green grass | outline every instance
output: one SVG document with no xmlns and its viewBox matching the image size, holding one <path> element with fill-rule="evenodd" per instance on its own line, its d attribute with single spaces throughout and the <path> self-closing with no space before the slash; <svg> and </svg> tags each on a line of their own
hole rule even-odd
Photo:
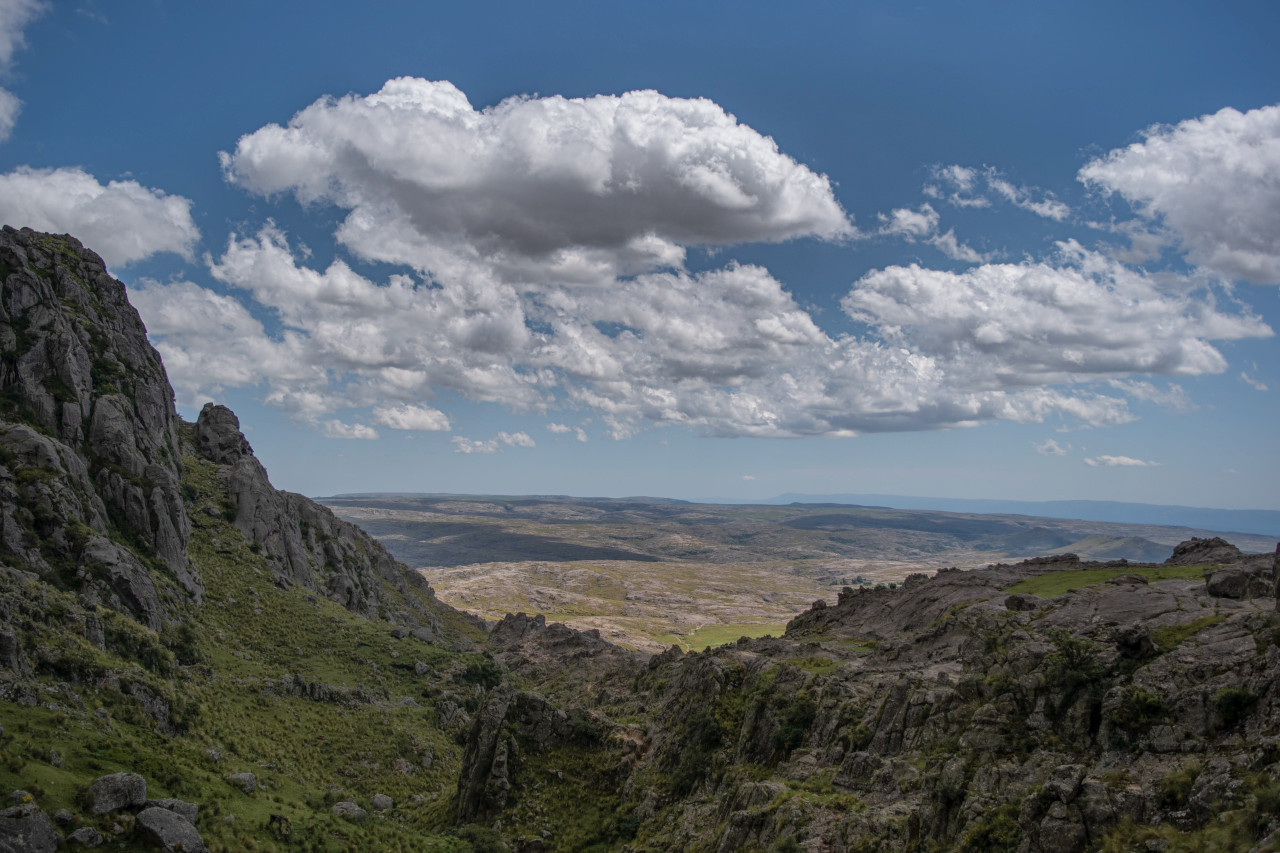
<svg viewBox="0 0 1280 853">
<path fill-rule="evenodd" d="M 1119 567 L 1051 572 L 1023 580 L 1003 590 L 1011 594 L 1029 594 L 1044 598 L 1052 598 L 1072 590 L 1099 585 L 1121 575 L 1133 574 L 1142 576 L 1150 583 L 1172 580 L 1203 580 L 1205 566 L 1191 566 Z"/>
<path fill-rule="evenodd" d="M 1225 617 L 1215 614 L 1210 614 L 1189 622 L 1155 628 L 1150 631 L 1150 636 L 1153 643 L 1161 652 L 1168 652 L 1175 649 L 1188 639 L 1206 628 L 1224 621 Z"/>
<path fill-rule="evenodd" d="M 454 732 L 445 728 L 441 708 L 473 706 L 478 697 L 467 676 L 486 659 L 408 638 L 394 639 L 386 622 L 367 620 L 302 587 L 278 588 L 267 563 L 221 515 L 213 518 L 199 509 L 226 501 L 215 467 L 188 456 L 184 461 L 184 495 L 191 501 L 193 529 L 188 551 L 206 586 L 205 603 L 187 613 L 190 630 L 153 632 L 127 618 L 40 583 L 0 574 L 0 592 L 36 671 L 24 684 L 34 702 L 4 702 L 0 755 L 0 790 L 30 790 L 46 813 L 65 807 L 104 832 L 126 816 L 91 817 L 79 798 L 90 780 L 117 771 L 137 772 L 147 780 L 149 797 L 175 796 L 201 805 L 198 827 L 212 851 L 307 849 L 311 850 L 470 851 L 471 843 L 445 834 L 462 751 Z M 335 799 L 350 799 L 367 808 L 374 793 L 392 796 L 396 807 L 359 825 L 335 818 L 330 809 Z M 176 734 L 165 734 L 129 692 L 135 684 L 171 705 Z M 317 701 L 281 691 L 284 682 L 320 685 L 334 701 Z M 226 775 L 236 772 L 253 772 L 262 787 L 247 795 L 226 782 Z M 89 616 L 103 622 L 106 649 L 85 641 L 82 625 Z M 290 840 L 277 839 L 266 825 L 271 814 L 283 815 L 293 826 Z M 438 615 L 456 633 L 480 633 L 443 611 Z M 401 595 L 385 584 L 379 594 L 394 608 L 405 604 Z M 424 675 L 415 674 L 415 662 L 427 664 Z M 179 666 L 179 656 L 200 662 Z"/>
</svg>

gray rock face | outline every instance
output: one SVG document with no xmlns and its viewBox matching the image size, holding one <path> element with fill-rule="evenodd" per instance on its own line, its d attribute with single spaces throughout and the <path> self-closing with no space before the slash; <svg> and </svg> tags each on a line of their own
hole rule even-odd
<svg viewBox="0 0 1280 853">
<path fill-rule="evenodd" d="M 265 468 L 257 461 L 239 429 L 239 421 L 229 409 L 209 403 L 201 410 L 195 429 L 198 448 L 204 457 L 219 465 L 221 474 L 234 503 L 234 525 L 247 539 L 258 544 L 281 579 L 324 594 L 350 610 L 372 618 L 379 614 L 379 579 L 392 582 L 403 591 L 411 582 L 430 592 L 429 587 L 419 574 L 406 572 L 382 546 L 358 528 L 335 517 L 332 512 L 302 496 L 272 488 Z M 417 617 L 430 621 L 430 614 L 420 613 Z"/>
<path fill-rule="evenodd" d="M 0 811 L 0 853 L 53 853 L 59 845 L 60 837 L 48 815 L 31 803 L 15 806 Z"/>
<path fill-rule="evenodd" d="M 63 588 L 94 588 L 104 602 L 130 613 L 154 629 L 166 609 L 140 557 L 154 558 L 167 568 L 185 594 L 198 602 L 203 587 L 187 561 L 186 544 L 191 531 L 179 490 L 178 421 L 166 375 L 122 284 L 108 276 L 101 259 L 73 238 L 5 227 L 0 233 L 0 511 L 0 546 L 48 581 Z"/>
<path fill-rule="evenodd" d="M 180 815 L 170 810 L 158 807 L 151 807 L 143 810 L 136 816 L 135 831 L 144 840 L 167 851 L 182 851 L 182 853 L 207 853 L 207 848 L 196 828 Z"/>
<path fill-rule="evenodd" d="M 1200 538 L 1194 537 L 1176 546 L 1172 555 L 1165 561 L 1165 565 L 1187 565 L 1229 563 L 1234 562 L 1244 556 L 1238 548 L 1220 537 Z"/>
<path fill-rule="evenodd" d="M 140 775 L 125 772 L 99 777 L 90 784 L 88 791 L 91 811 L 95 814 L 104 814 L 124 808 L 143 805 L 146 800 L 147 783 Z"/>
</svg>

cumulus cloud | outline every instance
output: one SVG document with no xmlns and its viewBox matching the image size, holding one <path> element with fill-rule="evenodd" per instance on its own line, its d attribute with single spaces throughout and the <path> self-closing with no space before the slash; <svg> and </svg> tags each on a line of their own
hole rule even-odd
<svg viewBox="0 0 1280 853">
<path fill-rule="evenodd" d="M 1060 244 L 1056 263 L 988 264 L 959 273 L 926 269 L 915 265 L 874 271 L 861 278 L 841 303 L 851 318 L 873 325 L 885 340 L 910 347 L 913 351 L 950 360 L 958 371 L 988 385 L 1053 385 L 1083 376 L 1114 377 L 1130 374 L 1198 375 L 1225 371 L 1228 362 L 1209 341 L 1271 336 L 1272 330 L 1254 313 L 1224 313 L 1207 295 L 1197 299 L 1163 290 L 1159 281 L 1070 241 Z"/>
<path fill-rule="evenodd" d="M 533 412 L 567 408 L 596 412 L 613 438 L 627 437 L 644 423 L 682 425 L 718 435 L 833 435 L 971 425 L 994 419 L 1036 422 L 1060 415 L 1094 425 L 1131 421 L 1127 399 L 1173 402 L 1182 391 L 1131 381 L 1138 374 L 1191 375 L 1223 371 L 1227 363 L 1211 342 L 1272 334 L 1264 322 L 1246 311 L 1230 314 L 1184 283 L 1168 294 L 1157 280 L 1068 242 L 1052 260 L 1019 264 L 987 264 L 959 273 L 904 266 L 875 271 L 856 282 L 842 304 L 866 334 L 829 336 L 766 269 L 740 264 L 700 273 L 660 272 L 619 280 L 610 288 L 553 287 L 531 292 L 496 283 L 430 283 L 402 274 L 374 283 L 339 260 L 319 271 L 299 262 L 281 231 L 269 226 L 252 239 L 233 238 L 211 268 L 216 277 L 274 314 L 280 328 L 270 335 L 234 298 L 186 283 L 145 286 L 137 302 L 179 387 L 266 383 L 268 401 L 315 425 L 342 410 L 372 407 L 372 421 L 394 429 L 448 428 L 448 418 L 424 404 L 439 388 Z M 459 452 L 486 452 L 487 443 L 454 442 Z M 570 427 L 552 422 L 547 429 L 563 435 Z"/>
<path fill-rule="evenodd" d="M 1041 443 L 1037 444 L 1033 442 L 1033 445 L 1038 452 L 1044 455 L 1055 456 L 1062 456 L 1067 454 L 1070 449 L 1070 445 L 1064 448 L 1055 440 L 1051 438 Z"/>
<path fill-rule="evenodd" d="M 912 242 L 922 242 L 933 246 L 949 258 L 972 263 L 981 263 L 989 258 L 960 242 L 951 228 L 944 233 L 939 230 L 940 216 L 932 206 L 926 203 L 917 209 L 903 208 L 895 209 L 888 215 L 880 214 L 879 218 L 882 224 L 876 233 L 883 236 L 897 237 Z"/>
<path fill-rule="evenodd" d="M 374 440 L 378 438 L 378 433 L 374 429 L 362 424 L 348 424 L 335 419 L 331 419 L 322 422 L 320 426 L 324 435 L 331 438 L 369 440 Z"/>
<path fill-rule="evenodd" d="M 992 206 L 991 195 L 1016 207 L 1058 222 L 1066 220 L 1071 214 L 1070 207 L 1060 201 L 1050 192 L 1038 188 L 1016 185 L 997 169 L 988 166 L 980 169 L 953 164 L 933 167 L 929 181 L 924 188 L 925 195 L 960 208 L 983 208 Z"/>
<path fill-rule="evenodd" d="M 1187 254 L 1188 260 L 1222 275 L 1258 283 L 1280 284 L 1280 246 L 1275 237 L 1280 231 L 1280 104 L 1243 112 L 1230 108 L 1171 126 L 1157 125 L 1146 130 L 1143 140 L 1089 162 L 1079 171 L 1079 179 L 1089 186 L 1123 196 L 1144 219 L 1170 230 Z"/>
<path fill-rule="evenodd" d="M 0 177 L 0 221 L 15 227 L 30 227 L 40 230 L 72 234 L 99 253 L 109 266 L 122 266 L 161 252 L 173 252 L 189 259 L 200 236 L 190 213 L 191 203 L 188 199 L 143 186 L 134 181 L 111 181 L 105 186 L 80 168 L 38 169 L 21 167 Z"/>
<path fill-rule="evenodd" d="M 1003 420 L 1031 423 L 1059 417 L 1094 425 L 1131 421 L 1130 400 L 1177 406 L 1185 391 L 1136 377 L 1198 375 L 1227 369 L 1215 342 L 1273 334 L 1262 320 L 1203 283 L 1144 273 L 1070 241 L 1045 260 L 992 264 L 943 230 L 931 203 L 883 215 L 878 234 L 935 246 L 976 266 L 959 273 L 897 265 L 862 275 L 841 303 L 857 332 L 831 334 L 763 267 L 735 263 L 696 273 L 682 266 L 685 248 L 809 235 L 833 240 L 854 234 L 828 183 L 710 102 L 672 99 L 650 92 L 586 99 L 524 98 L 477 112 L 451 84 L 403 79 L 371 96 L 321 100 L 283 126 L 271 125 L 245 137 L 223 161 L 228 178 L 259 194 L 293 193 L 304 204 L 334 204 L 348 211 L 336 235 L 356 255 L 395 262 L 400 270 L 375 281 L 340 258 L 319 269 L 272 223 L 250 236 L 233 235 L 209 268 L 223 289 L 147 284 L 139 307 L 184 394 L 221 384 L 264 385 L 267 402 L 333 434 L 450 428 L 449 418 L 429 403 L 443 390 L 528 413 L 587 412 L 616 440 L 652 424 L 685 426 L 712 435 L 793 436 L 946 428 Z M 1045 194 L 1015 186 L 994 172 L 955 166 L 940 170 L 961 204 L 1045 202 Z M 456 453 L 486 453 L 534 445 L 527 433 L 502 433 L 490 439 L 452 438 Z M 547 431 L 587 441 L 586 431 L 548 418 Z"/>
<path fill-rule="evenodd" d="M 1125 456 L 1101 455 L 1097 457 L 1085 458 L 1084 463 L 1091 467 L 1158 467 L 1163 463 L 1152 461 L 1147 461 Z"/>
<path fill-rule="evenodd" d="M 807 235 L 833 240 L 855 233 L 827 180 L 779 151 L 773 140 L 742 124 L 710 100 L 669 98 L 651 90 L 581 99 L 517 97 L 478 112 L 452 83 L 398 77 L 372 95 L 322 99 L 294 116 L 287 126 L 269 125 L 241 138 L 233 153 L 221 154 L 227 179 L 259 195 L 293 193 L 303 204 L 330 203 L 350 211 L 337 236 L 362 257 L 407 264 L 441 279 L 462 275 L 478 266 L 503 281 L 608 281 L 617 275 L 681 265 L 686 246 L 784 240 Z"/>
</svg>

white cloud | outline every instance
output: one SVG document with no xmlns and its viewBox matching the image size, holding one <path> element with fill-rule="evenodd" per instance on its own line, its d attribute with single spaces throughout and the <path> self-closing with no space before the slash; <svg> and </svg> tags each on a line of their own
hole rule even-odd
<svg viewBox="0 0 1280 853">
<path fill-rule="evenodd" d="M 932 206 L 926 203 L 914 210 L 907 208 L 894 209 L 889 215 L 880 214 L 881 227 L 875 233 L 879 235 L 902 238 L 910 242 L 923 242 L 933 246 L 949 258 L 972 263 L 981 263 L 989 258 L 960 242 L 951 228 L 944 233 L 939 231 L 940 216 Z"/>
<path fill-rule="evenodd" d="M 987 166 L 979 169 L 957 165 L 934 166 L 924 189 L 925 195 L 962 208 L 983 208 L 991 206 L 991 198 L 985 193 L 990 193 L 1016 207 L 1033 213 L 1041 217 L 1061 222 L 1070 217 L 1071 209 L 1048 191 L 1014 184 L 996 168 Z"/>
<path fill-rule="evenodd" d="M 1038 452 L 1044 455 L 1055 456 L 1059 456 L 1066 455 L 1072 447 L 1069 445 L 1065 448 L 1058 444 L 1056 440 L 1050 438 L 1041 443 L 1033 445 Z"/>
<path fill-rule="evenodd" d="M 21 168 L 0 176 L 0 221 L 15 227 L 30 227 L 38 230 L 70 233 L 101 255 L 109 267 L 121 266 L 161 252 L 173 252 L 189 259 L 200 236 L 190 213 L 191 202 L 185 198 L 142 186 L 134 181 L 112 181 L 104 187 L 91 175 L 78 168 L 43 169 Z"/>
<path fill-rule="evenodd" d="M 348 424 L 338 420 L 331 419 L 322 422 L 320 426 L 324 435 L 331 438 L 369 440 L 375 440 L 379 437 L 377 431 L 363 424 Z"/>
<path fill-rule="evenodd" d="M 0 0 L 0 73 L 8 72 L 13 63 L 14 54 L 25 45 L 23 31 L 28 24 L 48 8 L 47 4 L 38 0 Z M 11 134 L 22 106 L 22 101 L 6 89 L 0 88 L 0 142 L 7 140 Z"/>
<path fill-rule="evenodd" d="M 145 280 L 130 288 L 129 298 L 142 316 L 153 344 L 161 353 L 169 379 L 173 383 L 180 402 L 191 405 L 217 397 L 225 388 L 252 386 L 269 379 L 277 388 L 310 389 L 327 383 L 322 369 L 308 365 L 298 336 L 288 334 L 280 341 L 269 340 L 262 325 L 238 300 L 186 281 L 163 284 Z M 284 392 L 276 390 L 273 395 L 278 401 Z"/>
<path fill-rule="evenodd" d="M 1240 375 L 1240 380 L 1253 387 L 1256 391 L 1264 392 L 1268 390 L 1268 386 L 1264 382 L 1253 377 L 1248 372 L 1242 371 Z"/>
<path fill-rule="evenodd" d="M 328 202 L 351 211 L 337 234 L 340 240 L 363 257 L 408 264 L 441 280 L 468 274 L 478 267 L 500 280 L 532 283 L 544 280 L 606 282 L 616 276 L 682 264 L 685 246 L 781 240 L 810 235 L 833 240 L 855 233 L 827 180 L 779 151 L 773 140 L 740 123 L 711 100 L 669 98 L 650 90 L 582 99 L 520 97 L 478 112 L 452 83 L 398 77 L 372 95 L 322 99 L 294 116 L 287 127 L 268 125 L 240 139 L 233 154 L 221 154 L 227 179 L 263 196 L 291 192 L 303 203 Z"/>
<path fill-rule="evenodd" d="M 1175 383 L 1169 383 L 1164 389 L 1150 382 L 1133 379 L 1112 379 L 1107 382 L 1112 387 L 1124 392 L 1134 399 L 1152 403 L 1171 410 L 1182 413 L 1192 411 L 1197 408 L 1183 387 Z"/>
<path fill-rule="evenodd" d="M 748 475 L 743 475 L 741 479 L 744 481 L 753 481 L 757 478 L 753 475 Z"/>
<path fill-rule="evenodd" d="M 945 201 L 957 207 L 980 208 L 990 207 L 991 201 L 977 192 L 980 175 L 978 170 L 958 165 L 934 166 L 931 172 L 931 179 L 936 183 L 927 183 L 924 187 L 925 196 Z"/>
<path fill-rule="evenodd" d="M 584 443 L 588 442 L 589 438 L 585 430 L 580 427 L 576 427 L 574 431 L 577 441 Z"/>
<path fill-rule="evenodd" d="M 986 172 L 987 183 L 992 191 L 1016 207 L 1033 213 L 1041 217 L 1061 222 L 1065 220 L 1071 213 L 1070 207 L 1059 201 L 1050 193 L 1035 190 L 1022 186 L 1016 186 L 1002 176 L 995 170 L 989 168 Z"/>
<path fill-rule="evenodd" d="M 11 135 L 22 106 L 21 100 L 7 90 L 0 88 L 0 142 L 7 140 Z"/>
<path fill-rule="evenodd" d="M 947 359 L 971 380 L 988 387 L 1060 384 L 1087 376 L 1112 378 L 1130 374 L 1194 375 L 1223 372 L 1227 361 L 1209 341 L 1271 336 L 1272 331 L 1257 315 L 1220 313 L 1210 296 L 1194 299 L 1184 294 L 1164 292 L 1159 281 L 1071 242 L 1061 243 L 1056 263 L 988 264 L 958 274 L 912 266 L 873 271 L 859 280 L 841 304 L 852 318 L 873 325 L 886 341 L 910 347 L 914 352 Z"/>
<path fill-rule="evenodd" d="M 392 406 L 377 407 L 372 411 L 378 423 L 393 429 L 419 431 L 447 431 L 451 428 L 449 419 L 445 413 L 433 408 L 402 403 Z"/>
<path fill-rule="evenodd" d="M 536 446 L 534 440 L 524 432 L 508 433 L 501 430 L 495 438 L 486 440 L 475 440 L 455 435 L 451 440 L 455 447 L 454 453 L 473 454 L 491 454 L 499 452 L 506 446 L 531 448 Z"/>
<path fill-rule="evenodd" d="M 1144 140 L 1092 161 L 1081 169 L 1078 178 L 1087 185 L 1121 195 L 1147 220 L 1171 230 L 1185 250 L 1190 261 L 1223 275 L 1258 283 L 1280 283 L 1280 246 L 1275 237 L 1280 231 L 1280 104 L 1244 112 L 1230 108 L 1171 126 L 1159 125 L 1147 129 Z"/>
<path fill-rule="evenodd" d="M 528 434 L 523 432 L 509 433 L 502 431 L 498 433 L 498 440 L 509 446 L 532 448 L 536 446 L 535 442 Z"/>
<path fill-rule="evenodd" d="M 862 276 L 842 302 L 858 333 L 828 334 L 767 269 L 737 264 L 694 274 L 681 266 L 686 246 L 854 233 L 826 182 L 710 102 L 669 99 L 651 92 L 582 100 L 516 99 L 477 113 L 451 85 L 399 79 L 372 97 L 321 101 L 299 114 L 287 128 L 271 125 L 245 137 L 225 162 L 228 176 L 257 193 L 293 193 L 303 202 L 336 204 L 349 210 L 337 236 L 356 253 L 416 269 L 374 281 L 340 259 L 319 270 L 271 223 L 251 237 L 233 236 L 209 269 L 231 295 L 186 284 L 148 287 L 140 308 L 181 386 L 265 385 L 266 401 L 317 427 L 360 420 L 395 429 L 448 429 L 446 414 L 428 405 L 443 390 L 543 416 L 547 431 L 587 441 L 586 430 L 550 420 L 549 412 L 588 412 L 611 438 L 624 438 L 649 425 L 679 425 L 713 435 L 798 436 L 961 427 L 998 419 L 1030 423 L 1058 417 L 1093 425 L 1132 421 L 1131 399 L 1177 406 L 1186 393 L 1134 378 L 1222 373 L 1227 364 L 1214 342 L 1272 334 L 1260 318 L 1193 281 L 1139 272 L 1070 241 L 1045 260 L 991 264 L 942 229 L 933 205 L 892 210 L 877 233 L 934 245 L 977 266 L 960 273 L 894 265 Z M 999 189 L 997 172 L 950 167 L 942 171 L 958 192 L 985 192 L 997 201 L 1046 200 L 1041 192 Z M 526 432 L 451 439 L 458 453 L 491 453 L 534 444 Z M 272 320 L 260 324 L 242 305 Z"/>
<path fill-rule="evenodd" d="M 496 440 L 474 440 L 459 436 L 455 436 L 451 440 L 455 447 L 454 452 L 466 454 L 490 454 L 495 453 L 501 448 Z"/>
<path fill-rule="evenodd" d="M 1085 458 L 1084 463 L 1091 467 L 1158 467 L 1163 463 L 1147 461 L 1125 456 L 1102 455 L 1097 457 Z"/>
<path fill-rule="evenodd" d="M 39 0 L 0 0 L 0 70 L 6 70 L 12 65 L 14 54 L 25 45 L 23 31 L 28 24 L 48 8 L 48 4 Z"/>
</svg>

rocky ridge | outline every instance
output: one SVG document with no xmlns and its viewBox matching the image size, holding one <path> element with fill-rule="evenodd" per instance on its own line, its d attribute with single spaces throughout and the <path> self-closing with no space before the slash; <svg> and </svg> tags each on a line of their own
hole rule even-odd
<svg viewBox="0 0 1280 853">
<path fill-rule="evenodd" d="M 613 652 L 522 615 L 506 619 L 493 632 L 513 672 L 554 673 L 547 656 L 562 648 L 564 664 L 583 674 L 575 685 L 536 675 L 523 693 L 492 694 L 468 741 L 457 807 L 461 818 L 499 822 L 519 850 L 565 849 L 566 827 L 547 818 L 545 771 L 573 758 L 579 779 L 604 805 L 596 835 L 622 850 L 1000 850 L 1046 853 L 1107 849 L 1276 849 L 1280 840 L 1280 624 L 1275 613 L 1280 554 L 1244 555 L 1220 540 L 1190 540 L 1163 565 L 1083 562 L 1071 555 L 910 578 L 895 588 L 844 590 L 835 606 L 820 602 L 793 621 L 782 639 L 743 640 L 699 655 L 670 650 L 638 668 Z M 538 705 L 544 695 L 593 715 L 590 742 L 534 736 L 554 729 L 554 709 Z"/>
</svg>

